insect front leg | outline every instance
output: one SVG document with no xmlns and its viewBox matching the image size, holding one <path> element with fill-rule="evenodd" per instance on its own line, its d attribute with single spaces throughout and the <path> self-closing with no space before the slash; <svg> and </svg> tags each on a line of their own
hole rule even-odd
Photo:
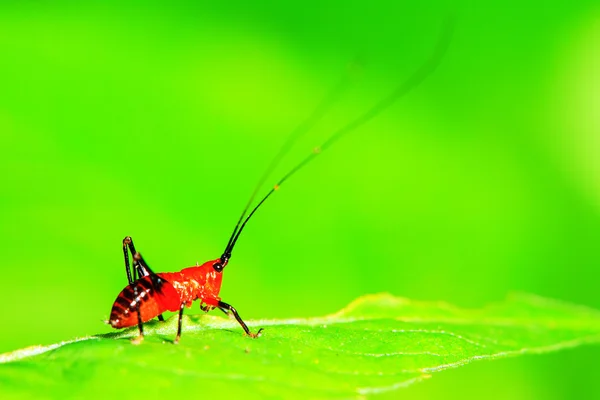
<svg viewBox="0 0 600 400">
<path fill-rule="evenodd" d="M 127 236 L 122 240 L 125 266 L 129 284 L 131 286 L 136 279 L 136 271 L 138 277 L 150 275 L 154 273 L 147 264 L 139 252 L 136 251 L 132 238 Z M 130 265 L 128 249 L 132 256 L 133 260 L 133 269 Z M 164 321 L 164 318 L 161 313 L 158 317 L 159 321 Z M 141 333 L 141 326 L 140 331 Z"/>
<path fill-rule="evenodd" d="M 233 314 L 237 321 L 241 326 L 244 330 L 247 335 L 253 338 L 259 337 L 263 329 L 259 329 L 255 334 L 251 332 L 238 313 L 236 309 L 232 306 L 222 301 L 218 301 L 218 308 L 227 314 Z"/>
</svg>

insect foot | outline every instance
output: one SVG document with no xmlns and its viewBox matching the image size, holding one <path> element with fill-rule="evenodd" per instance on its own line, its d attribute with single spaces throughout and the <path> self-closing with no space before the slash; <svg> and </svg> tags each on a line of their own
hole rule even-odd
<svg viewBox="0 0 600 400">
<path fill-rule="evenodd" d="M 135 345 L 138 345 L 142 343 L 144 339 L 144 337 L 143 335 L 139 335 L 137 336 L 131 340 L 131 343 Z"/>
<path fill-rule="evenodd" d="M 258 338 L 263 330 L 263 328 L 260 328 L 257 332 L 257 333 L 248 332 L 246 335 L 252 338 Z"/>
</svg>

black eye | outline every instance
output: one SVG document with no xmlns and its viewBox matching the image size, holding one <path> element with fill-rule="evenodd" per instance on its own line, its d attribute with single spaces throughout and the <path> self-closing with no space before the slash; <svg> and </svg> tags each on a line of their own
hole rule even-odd
<svg viewBox="0 0 600 400">
<path fill-rule="evenodd" d="M 223 270 L 223 265 L 219 262 L 217 262 L 213 264 L 213 269 L 214 267 L 215 271 L 220 272 Z"/>
</svg>

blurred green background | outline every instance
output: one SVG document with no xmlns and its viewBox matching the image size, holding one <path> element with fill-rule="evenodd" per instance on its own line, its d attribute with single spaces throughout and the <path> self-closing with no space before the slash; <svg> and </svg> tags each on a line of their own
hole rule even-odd
<svg viewBox="0 0 600 400">
<path fill-rule="evenodd" d="M 247 319 L 321 315 L 335 311 L 362 294 L 386 291 L 415 299 L 441 300 L 472 308 L 503 299 L 509 291 L 524 291 L 600 308 L 598 292 L 600 254 L 600 7 L 596 2 L 479 2 L 457 4 L 380 1 L 281 2 L 202 4 L 193 1 L 92 4 L 6 1 L 0 5 L 0 269 L 4 281 L 0 295 L 0 352 L 108 331 L 107 320 L 113 300 L 126 283 L 121 250 L 121 238 L 130 234 L 155 271 L 175 271 L 219 256 L 254 185 L 287 136 L 337 83 L 352 60 L 361 59 L 361 75 L 323 121 L 297 145 L 270 180 L 278 178 L 331 132 L 377 102 L 418 67 L 431 52 L 446 10 L 453 8 L 458 18 L 452 46 L 437 73 L 369 124 L 346 137 L 291 180 L 259 212 L 246 229 L 225 272 L 222 296 Z M 599 348 L 590 347 L 553 355 L 476 364 L 437 376 L 402 393 L 416 398 L 456 396 L 499 398 L 600 398 Z"/>
</svg>

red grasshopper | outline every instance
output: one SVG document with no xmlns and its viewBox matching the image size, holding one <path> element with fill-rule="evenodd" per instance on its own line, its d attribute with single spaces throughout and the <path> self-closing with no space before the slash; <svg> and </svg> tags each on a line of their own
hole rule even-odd
<svg viewBox="0 0 600 400">
<path fill-rule="evenodd" d="M 217 308 L 228 314 L 232 314 L 248 336 L 255 338 L 259 336 L 262 330 L 252 333 L 234 307 L 222 301 L 219 296 L 223 271 L 230 259 L 234 246 L 247 223 L 258 209 L 286 180 L 341 137 L 366 123 L 420 83 L 436 69 L 449 45 L 453 26 L 452 19 L 448 17 L 432 56 L 388 96 L 384 98 L 370 109 L 334 133 L 319 147 L 288 172 L 246 216 L 259 189 L 268 176 L 295 141 L 312 127 L 324 114 L 346 85 L 345 81 L 321 104 L 309 118 L 292 133 L 261 179 L 239 219 L 223 253 L 219 258 L 206 262 L 202 265 L 186 268 L 178 272 L 154 273 L 137 250 L 130 236 L 123 238 L 123 249 L 126 269 L 129 285 L 122 290 L 113 304 L 109 321 L 111 326 L 118 329 L 138 325 L 139 333 L 138 341 L 143 339 L 143 323 L 157 317 L 162 321 L 162 313 L 168 311 L 179 312 L 177 334 L 174 343 L 178 343 L 181 335 L 183 311 L 185 307 L 191 307 L 193 300 L 201 300 L 200 308 L 205 312 Z M 130 265 L 128 251 L 133 255 L 133 269 Z"/>
</svg>

